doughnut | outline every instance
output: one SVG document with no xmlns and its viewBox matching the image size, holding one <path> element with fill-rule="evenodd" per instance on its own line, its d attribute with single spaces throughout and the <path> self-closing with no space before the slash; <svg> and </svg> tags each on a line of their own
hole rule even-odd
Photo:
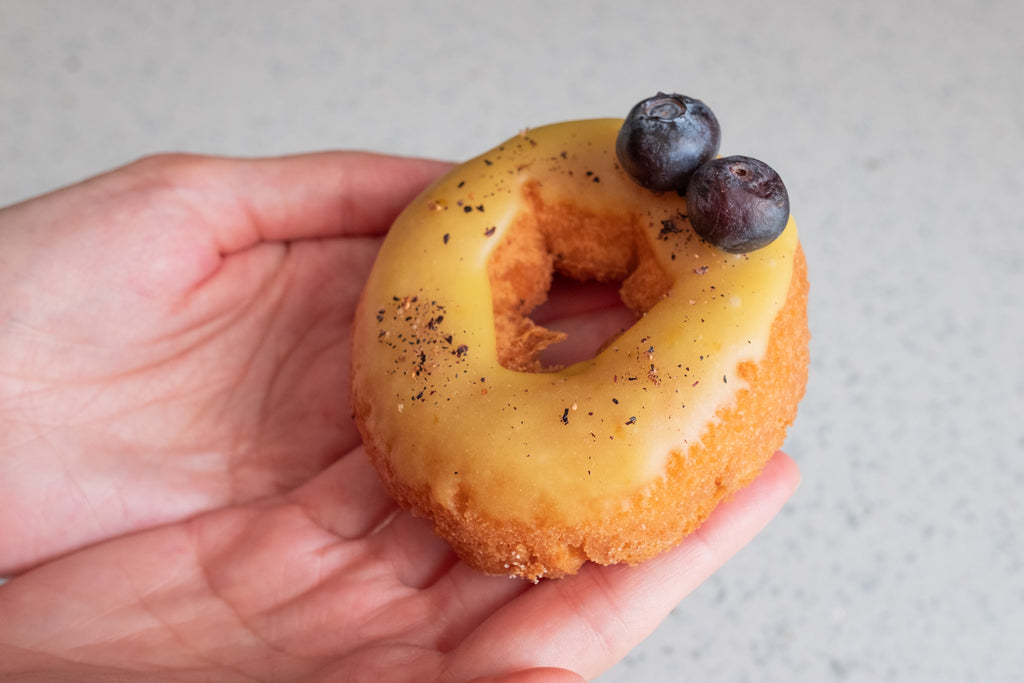
<svg viewBox="0 0 1024 683">
<path fill-rule="evenodd" d="M 463 562 L 484 572 L 534 580 L 572 575 L 586 562 L 635 564 L 658 555 L 694 531 L 718 504 L 752 481 L 783 442 L 806 386 L 808 359 L 806 264 L 792 217 L 774 242 L 748 253 L 727 253 L 697 236 L 689 223 L 685 192 L 647 190 L 624 172 L 614 150 L 622 118 L 563 122 L 524 131 L 442 177 L 408 206 L 387 233 L 361 297 L 352 329 L 352 407 L 366 450 L 390 495 L 404 508 L 429 519 Z M 561 367 L 547 367 L 540 352 L 553 344 L 573 341 L 532 321 L 529 314 L 546 300 L 555 273 L 583 281 L 615 283 L 637 322 L 607 341 L 595 356 Z"/>
</svg>

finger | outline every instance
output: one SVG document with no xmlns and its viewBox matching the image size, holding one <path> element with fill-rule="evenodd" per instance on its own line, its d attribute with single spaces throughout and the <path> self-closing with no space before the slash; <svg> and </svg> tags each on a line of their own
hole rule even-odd
<svg viewBox="0 0 1024 683">
<path fill-rule="evenodd" d="M 385 490 L 376 471 L 361 445 L 340 459 L 319 475 L 289 494 L 289 499 L 303 505 L 321 527 L 341 538 L 351 540 L 364 537 L 386 522 L 399 508 Z"/>
<path fill-rule="evenodd" d="M 365 538 L 365 542 L 371 554 L 385 561 L 392 569 L 397 579 L 406 586 L 417 588 L 428 586 L 457 562 L 457 557 L 447 542 L 434 534 L 430 521 L 403 510 L 397 512 Z"/>
<path fill-rule="evenodd" d="M 450 168 L 450 164 L 430 160 L 343 151 L 259 159 L 235 159 L 186 155 L 172 155 L 147 158 L 128 168 L 174 190 L 176 197 L 205 218 L 204 222 L 213 232 L 221 253 L 231 254 L 263 241 L 276 241 L 378 234 L 384 232 L 402 209 L 432 181 Z"/>
<path fill-rule="evenodd" d="M 565 333 L 568 338 L 543 350 L 539 357 L 545 366 L 566 366 L 579 361 L 595 357 L 606 343 L 636 323 L 637 315 L 622 303 L 617 283 L 578 282 L 561 276 L 555 276 L 548 300 L 531 313 L 530 318 L 538 324 L 554 331 Z"/>
<path fill-rule="evenodd" d="M 483 623 L 505 605 L 527 591 L 536 589 L 535 585 L 519 578 L 485 574 L 459 562 L 454 565 L 426 590 L 425 595 L 436 613 L 447 615 L 445 626 L 438 633 L 437 648 L 443 652 L 452 651 Z M 483 671 L 477 670 L 471 675 L 480 675 Z"/>
<path fill-rule="evenodd" d="M 613 307 L 577 316 L 562 318 L 546 326 L 548 329 L 566 334 L 567 338 L 543 350 L 539 357 L 544 366 L 560 367 L 596 357 L 600 351 L 625 330 L 631 327 L 636 321 L 636 316 L 623 307 Z"/>
<path fill-rule="evenodd" d="M 289 498 L 303 506 L 319 526 L 338 537 L 351 541 L 360 540 L 369 554 L 388 565 L 397 579 L 406 586 L 420 588 L 433 583 L 458 561 L 449 544 L 433 533 L 430 522 L 399 508 L 396 502 L 389 496 L 363 447 L 359 447 L 312 480 L 290 494 Z"/>
<path fill-rule="evenodd" d="M 584 683 L 585 679 L 580 675 L 565 669 L 545 667 L 521 671 L 474 679 L 471 683 Z"/>
<path fill-rule="evenodd" d="M 618 283 L 582 282 L 556 274 L 553 278 L 547 300 L 531 313 L 530 317 L 539 324 L 548 325 L 557 320 L 618 307 L 625 308 L 620 295 Z"/>
<path fill-rule="evenodd" d="M 699 530 L 669 552 L 636 567 L 586 565 L 578 575 L 561 580 L 544 582 L 494 615 L 462 645 L 464 661 L 483 667 L 490 661 L 507 661 L 514 669 L 541 665 L 567 667 L 591 678 L 610 667 L 645 637 L 664 619 L 673 607 L 750 540 L 770 521 L 797 487 L 800 478 L 795 462 L 779 452 L 769 463 L 760 477 L 728 503 L 722 505 Z M 470 669 L 465 677 L 469 678 L 487 669 Z"/>
</svg>

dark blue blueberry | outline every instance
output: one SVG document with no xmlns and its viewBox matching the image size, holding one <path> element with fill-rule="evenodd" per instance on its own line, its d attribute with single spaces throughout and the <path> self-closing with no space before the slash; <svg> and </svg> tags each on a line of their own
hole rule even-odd
<svg viewBox="0 0 1024 683">
<path fill-rule="evenodd" d="M 702 165 L 693 175 L 686 191 L 687 213 L 695 232 L 708 243 L 730 253 L 747 253 L 763 247 L 775 240 L 784 230 L 789 218 L 789 200 L 787 191 L 780 177 L 770 166 L 756 159 L 744 156 L 731 156 L 712 160 Z"/>
<path fill-rule="evenodd" d="M 720 141 L 720 127 L 712 111 L 702 101 L 682 95 L 658 93 L 634 106 L 619 131 L 616 144 L 617 157 L 624 170 L 639 184 L 654 191 L 674 190 L 683 193 L 692 174 L 700 165 L 716 155 Z"/>
</svg>

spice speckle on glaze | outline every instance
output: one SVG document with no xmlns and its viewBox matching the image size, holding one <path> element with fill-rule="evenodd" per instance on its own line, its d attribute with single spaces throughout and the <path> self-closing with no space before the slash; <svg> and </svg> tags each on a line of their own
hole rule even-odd
<svg viewBox="0 0 1024 683">
<path fill-rule="evenodd" d="M 405 504 L 431 516 L 467 562 L 491 572 L 509 564 L 524 576 L 560 575 L 567 569 L 540 570 L 540 557 L 554 553 L 514 541 L 518 532 L 541 525 L 559 529 L 624 515 L 644 515 L 642 494 L 664 478 L 671 460 L 686 461 L 689 451 L 747 387 L 741 367 L 764 359 L 773 323 L 787 299 L 799 244 L 793 221 L 776 241 L 751 254 L 728 254 L 698 239 L 688 222 L 685 199 L 678 193 L 653 193 L 632 181 L 618 165 L 614 146 L 621 120 L 599 118 L 531 129 L 457 168 L 433 185 L 399 217 L 385 241 L 361 300 L 353 335 L 353 403 L 367 447 L 394 494 Z M 535 267 L 573 273 L 582 257 L 572 253 L 616 238 L 632 255 L 621 263 L 602 263 L 610 277 L 647 292 L 634 304 L 642 318 L 594 357 L 557 370 L 513 363 L 495 312 L 502 297 L 514 299 L 522 293 L 495 281 L 495 263 L 522 233 L 541 246 L 523 253 L 550 261 Z M 487 542 L 503 556 L 500 565 L 473 554 L 455 527 L 482 519 L 491 532 L 508 529 L 507 537 Z M 644 540 L 622 539 L 620 553 L 596 558 L 579 539 L 565 542 L 566 567 L 590 557 L 599 561 L 633 561 Z M 530 328 L 526 347 L 558 342 L 557 334 Z M 530 312 L 524 302 L 524 310 L 500 313 L 516 324 Z M 576 234 L 559 242 L 566 219 Z"/>
</svg>

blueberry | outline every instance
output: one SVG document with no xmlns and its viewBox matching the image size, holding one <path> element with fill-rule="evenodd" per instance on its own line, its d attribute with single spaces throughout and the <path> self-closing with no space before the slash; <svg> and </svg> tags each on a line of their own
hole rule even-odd
<svg viewBox="0 0 1024 683">
<path fill-rule="evenodd" d="M 713 160 L 702 165 L 693 175 L 686 191 L 688 217 L 696 233 L 708 243 L 730 253 L 744 253 L 760 249 L 775 240 L 784 230 L 789 218 L 789 200 L 787 191 L 780 177 L 770 166 L 756 159 L 744 156 L 732 156 Z"/>
<path fill-rule="evenodd" d="M 659 93 L 655 96 L 642 101 L 632 108 L 619 131 L 616 144 L 616 152 L 621 166 L 638 184 L 655 191 L 675 190 L 683 193 L 692 174 L 702 164 L 716 155 L 720 141 L 720 127 L 712 111 L 702 101 L 682 95 Z"/>
</svg>

